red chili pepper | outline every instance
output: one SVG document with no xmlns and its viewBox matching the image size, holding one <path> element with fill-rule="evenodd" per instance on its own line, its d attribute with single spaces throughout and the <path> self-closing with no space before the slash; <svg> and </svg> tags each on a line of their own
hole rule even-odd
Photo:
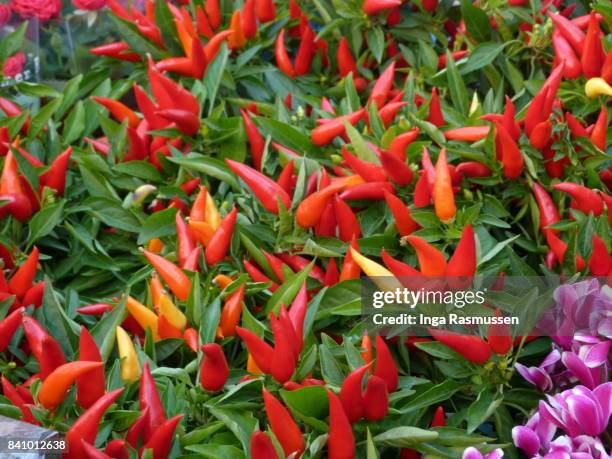
<svg viewBox="0 0 612 459">
<path fill-rule="evenodd" d="M 210 266 L 214 266 L 225 258 L 230 247 L 231 242 L 237 217 L 237 210 L 234 206 L 229 214 L 222 220 L 220 225 L 213 235 L 210 242 L 206 247 L 205 254 L 206 263 Z"/>
<path fill-rule="evenodd" d="M 329 429 L 327 447 L 328 459 L 354 459 L 355 455 L 355 441 L 351 425 L 344 411 L 343 406 L 339 398 L 328 389 L 329 409 Z"/>
<path fill-rule="evenodd" d="M 607 210 L 608 217 L 608 221 L 611 225 L 612 223 L 612 196 L 609 195 L 605 193 L 601 192 L 601 196 L 605 203 Z"/>
<path fill-rule="evenodd" d="M 149 439 L 154 432 L 166 421 L 165 411 L 158 391 L 154 380 L 150 370 L 148 362 L 145 362 L 142 369 L 142 373 L 139 386 L 139 405 L 142 412 L 148 413 L 147 418 L 142 427 L 142 431 L 145 439 Z"/>
<path fill-rule="evenodd" d="M 241 25 L 244 35 L 246 39 L 250 39 L 254 38 L 257 34 L 257 23 L 255 7 L 255 0 L 246 0 L 243 5 L 241 15 Z"/>
<path fill-rule="evenodd" d="M 496 139 L 498 140 L 501 147 L 501 159 L 503 167 L 503 172 L 505 177 L 511 179 L 517 178 L 522 174 L 524 163 L 524 159 L 514 139 L 510 135 L 506 129 L 502 124 L 496 124 Z"/>
<path fill-rule="evenodd" d="M 194 70 L 193 61 L 191 58 L 185 57 L 172 57 L 161 60 L 156 63 L 156 69 L 162 72 L 168 72 L 177 74 L 182 76 L 191 77 L 197 72 Z"/>
<path fill-rule="evenodd" d="M 351 73 L 355 79 L 358 75 L 357 65 L 353 56 L 350 49 L 347 39 L 343 36 L 340 41 L 338 47 L 337 54 L 338 70 L 341 77 L 345 77 Z"/>
<path fill-rule="evenodd" d="M 392 355 L 384 339 L 380 336 L 376 336 L 376 365 L 374 375 L 382 378 L 385 382 L 389 393 L 393 392 L 397 389 L 399 377 L 398 376 L 398 370 Z"/>
<path fill-rule="evenodd" d="M 445 276 L 474 276 L 476 269 L 476 243 L 474 233 L 471 225 L 467 224 L 464 228 L 462 235 L 453 255 L 450 259 L 447 265 Z"/>
<path fill-rule="evenodd" d="M 269 421 L 270 427 L 275 436 L 279 442 L 286 456 L 297 453 L 296 457 L 299 457 L 305 449 L 305 443 L 301 431 L 288 410 L 271 394 L 263 387 L 263 396 L 266 413 Z"/>
<path fill-rule="evenodd" d="M 214 35 L 209 41 L 204 48 L 205 55 L 208 62 L 212 62 L 217 55 L 220 49 L 223 42 L 227 40 L 230 35 L 231 37 L 232 31 L 230 30 L 224 30 Z"/>
<path fill-rule="evenodd" d="M 420 132 L 419 128 L 413 128 L 412 130 L 405 132 L 394 137 L 389 146 L 389 153 L 393 155 L 399 159 L 404 163 L 406 159 L 406 150 L 410 144 L 416 140 Z"/>
<path fill-rule="evenodd" d="M 99 104 L 106 108 L 115 119 L 120 122 L 127 121 L 128 125 L 133 128 L 136 128 L 140 122 L 140 119 L 136 113 L 124 104 L 119 101 L 112 99 L 95 96 L 92 96 L 92 99 Z"/>
<path fill-rule="evenodd" d="M 547 230 L 547 228 L 560 220 L 560 217 L 557 208 L 549 194 L 545 191 L 543 187 L 536 182 L 533 182 L 533 190 L 540 213 L 540 228 L 543 230 Z M 559 231 L 551 230 L 550 231 L 558 232 Z"/>
<path fill-rule="evenodd" d="M 37 247 L 34 247 L 26 260 L 13 275 L 9 281 L 8 285 L 11 293 L 15 294 L 18 298 L 22 298 L 28 290 L 32 287 L 32 283 L 35 277 L 38 264 L 39 254 Z"/>
<path fill-rule="evenodd" d="M 295 331 L 297 342 L 297 347 L 300 352 L 303 346 L 303 335 L 304 323 L 307 311 L 308 303 L 308 293 L 306 287 L 306 283 L 304 283 L 295 298 L 288 312 L 288 315 Z"/>
<path fill-rule="evenodd" d="M 578 55 L 582 55 L 586 38 L 585 33 L 568 19 L 558 14 L 552 13 L 548 13 L 548 15 L 552 20 L 555 26 L 559 31 L 571 45 L 574 49 L 574 50 Z"/>
<path fill-rule="evenodd" d="M 438 127 L 439 127 L 445 124 L 445 122 L 438 93 L 437 88 L 433 87 L 431 92 L 431 96 L 429 104 L 428 121 Z"/>
<path fill-rule="evenodd" d="M 403 238 L 409 242 L 416 252 L 421 272 L 424 276 L 443 276 L 447 270 L 447 265 L 444 254 L 421 238 L 417 236 L 410 235 Z"/>
<path fill-rule="evenodd" d="M 564 77 L 568 79 L 575 79 L 581 76 L 583 71 L 582 65 L 580 61 L 569 42 L 565 38 L 558 29 L 555 29 L 552 34 L 552 41 L 554 53 L 557 60 L 565 60 Z"/>
<path fill-rule="evenodd" d="M 310 70 L 313 59 L 316 51 L 315 44 L 315 34 L 310 26 L 306 26 L 301 33 L 300 44 L 295 58 L 294 65 L 295 75 L 299 76 L 307 74 Z"/>
<path fill-rule="evenodd" d="M 567 250 L 567 244 L 558 237 L 551 231 L 547 231 L 545 234 L 546 239 L 551 251 L 554 256 L 552 265 L 554 265 L 554 261 L 556 258 L 560 265 L 564 265 L 564 257 Z M 581 271 L 585 265 L 584 261 L 580 255 L 577 255 L 574 261 L 576 269 L 576 271 Z"/>
<path fill-rule="evenodd" d="M 356 423 L 363 417 L 364 403 L 362 392 L 362 383 L 364 376 L 372 364 L 368 363 L 352 371 L 344 380 L 341 387 L 339 396 L 346 416 L 350 423 Z"/>
<path fill-rule="evenodd" d="M 255 169 L 262 171 L 262 163 L 265 147 L 265 140 L 252 120 L 248 112 L 242 109 L 240 110 L 243 120 L 244 126 L 250 146 L 252 159 Z"/>
<path fill-rule="evenodd" d="M 264 207 L 268 211 L 278 215 L 279 209 L 277 204 L 279 199 L 286 209 L 291 208 L 291 200 L 287 192 L 275 182 L 271 179 L 250 167 L 242 163 L 228 159 L 225 159 L 226 162 L 232 171 L 244 181 Z"/>
<path fill-rule="evenodd" d="M 565 118 L 567 125 L 571 132 L 573 137 L 588 137 L 588 132 L 584 126 L 569 112 L 565 112 Z"/>
<path fill-rule="evenodd" d="M 368 378 L 365 391 L 363 396 L 364 410 L 364 416 L 367 421 L 380 421 L 386 416 L 389 406 L 389 396 L 386 383 L 382 378 L 374 375 Z"/>
<path fill-rule="evenodd" d="M 273 21 L 276 17 L 276 8 L 274 0 L 255 0 L 257 17 L 260 23 L 265 23 Z"/>
<path fill-rule="evenodd" d="M 172 446 L 174 434 L 177 426 L 184 416 L 182 413 L 167 420 L 153 433 L 151 437 L 144 445 L 142 450 L 152 449 L 153 453 L 153 459 L 166 459 L 169 455 Z"/>
<path fill-rule="evenodd" d="M 606 149 L 607 143 L 607 139 L 608 117 L 606 108 L 603 106 L 591 132 L 590 137 L 591 142 L 598 148 L 603 151 L 607 150 Z"/>
<path fill-rule="evenodd" d="M 329 262 L 328 262 L 323 283 L 323 285 L 328 286 L 332 286 L 338 283 L 340 275 L 335 258 L 330 258 Z"/>
<path fill-rule="evenodd" d="M 165 109 L 156 111 L 154 114 L 174 123 L 179 131 L 185 135 L 189 136 L 193 136 L 198 133 L 200 126 L 200 120 L 198 116 L 189 111 L 175 108 L 173 109 Z"/>
<path fill-rule="evenodd" d="M 66 178 L 66 174 L 71 154 L 72 154 L 72 147 L 68 147 L 65 151 L 56 157 L 50 166 L 48 170 L 39 177 L 39 181 L 41 189 L 45 186 L 55 190 L 61 196 L 64 192 Z"/>
<path fill-rule="evenodd" d="M 104 451 L 108 456 L 114 459 L 129 459 L 130 455 L 129 454 L 129 450 L 126 441 L 121 439 L 114 439 L 107 443 L 107 445 Z"/>
<path fill-rule="evenodd" d="M 369 16 L 375 15 L 383 11 L 395 8 L 401 6 L 401 0 L 365 0 L 363 3 L 363 11 Z"/>
<path fill-rule="evenodd" d="M 274 349 L 272 354 L 271 373 L 275 380 L 282 384 L 290 379 L 295 369 L 297 358 L 296 352 L 295 331 L 290 322 L 280 321 L 271 315 L 270 320 L 275 342 Z"/>
<path fill-rule="evenodd" d="M 178 266 L 167 260 L 161 256 L 143 249 L 143 253 L 157 272 L 164 280 L 174 294 L 179 300 L 184 301 L 188 298 L 192 283 L 191 281 Z"/>
<path fill-rule="evenodd" d="M 442 406 L 438 406 L 435 411 L 432 420 L 430 424 L 431 427 L 442 427 L 446 426 L 445 412 Z"/>
<path fill-rule="evenodd" d="M 342 154 L 349 168 L 362 177 L 365 181 L 372 182 L 382 182 L 386 181 L 387 175 L 381 167 L 375 164 L 358 158 L 348 151 L 344 145 L 342 148 Z"/>
<path fill-rule="evenodd" d="M 212 392 L 216 392 L 222 389 L 227 381 L 229 374 L 229 368 L 222 347 L 216 343 L 202 345 L 201 349 L 204 355 L 200 368 L 200 385 L 206 390 Z"/>
<path fill-rule="evenodd" d="M 402 278 L 409 278 L 418 276 L 422 276 L 420 272 L 414 268 L 392 257 L 382 248 L 381 255 L 382 259 L 386 267 L 397 277 Z M 407 279 L 400 279 L 401 283 L 410 285 Z"/>
<path fill-rule="evenodd" d="M 78 378 L 76 382 L 77 386 L 77 403 L 84 408 L 89 408 L 100 398 L 105 394 L 105 383 L 104 368 L 101 367 L 90 372 L 84 377 Z M 82 326 L 79 341 L 79 360 L 86 361 L 102 362 L 100 351 L 95 341 L 85 326 Z"/>
<path fill-rule="evenodd" d="M 612 50 L 609 50 L 607 54 L 604 62 L 602 67 L 601 76 L 608 84 L 612 84 Z"/>
<path fill-rule="evenodd" d="M 250 443 L 250 451 L 252 459 L 279 459 L 275 447 L 271 440 L 266 433 L 260 431 L 256 431 L 252 433 Z"/>
<path fill-rule="evenodd" d="M 467 360 L 476 364 L 482 364 L 488 361 L 491 355 L 491 349 L 485 340 L 477 336 L 463 335 L 449 331 L 443 331 L 435 329 L 428 329 L 434 339 L 442 343 L 462 356 Z"/>
<path fill-rule="evenodd" d="M 0 352 L 4 352 L 7 348 L 13 336 L 21 324 L 25 307 L 20 307 L 12 312 L 0 322 Z"/>
<path fill-rule="evenodd" d="M 348 280 L 354 279 L 358 279 L 361 271 L 359 266 L 353 259 L 350 248 L 352 248 L 358 251 L 359 249 L 356 238 L 353 238 L 350 244 L 349 248 L 346 252 L 339 280 L 341 282 Z"/>
<path fill-rule="evenodd" d="M 369 101 L 370 103 L 374 103 L 380 109 L 385 103 L 387 99 L 394 82 L 395 72 L 395 60 L 386 68 L 376 81 L 371 89 Z"/>
<path fill-rule="evenodd" d="M 22 320 L 23 327 L 28 344 L 34 356 L 39 363 L 40 371 L 40 378 L 43 380 L 58 367 L 62 365 L 66 362 L 64 354 L 58 341 L 47 333 L 47 332 L 36 320 L 26 315 Z"/>
<path fill-rule="evenodd" d="M 491 174 L 491 170 L 485 165 L 481 163 L 477 162 L 465 162 L 457 165 L 455 169 L 458 174 L 471 178 L 485 177 L 489 177 Z"/>
<path fill-rule="evenodd" d="M 177 252 L 180 266 L 184 267 L 186 261 L 196 247 L 195 241 L 188 226 L 178 212 L 175 214 L 175 221 L 177 234 L 178 244 Z"/>
<path fill-rule="evenodd" d="M 269 266 L 277 280 L 281 282 L 285 282 L 285 276 L 283 270 L 283 261 L 279 258 L 267 252 L 262 250 L 262 252 Z"/>
<path fill-rule="evenodd" d="M 141 57 L 138 53 L 130 52 L 130 46 L 125 42 L 115 42 L 89 49 L 89 53 L 96 56 L 104 56 L 129 62 L 137 62 L 141 61 Z"/>
<path fill-rule="evenodd" d="M 537 124 L 532 131 L 529 137 L 529 141 L 532 147 L 541 150 L 549 144 L 552 131 L 552 124 L 548 119 Z"/>
<path fill-rule="evenodd" d="M 353 186 L 344 191 L 340 194 L 340 198 L 344 200 L 384 200 L 385 192 L 394 193 L 394 188 L 392 184 L 388 182 L 367 182 L 369 183 L 364 183 Z"/>
<path fill-rule="evenodd" d="M 143 434 L 144 429 L 147 424 L 149 420 L 148 410 L 144 409 L 146 410 L 142 410 L 141 414 L 130 427 L 127 431 L 125 439 L 128 444 L 134 448 L 137 448 L 140 439 Z M 148 440 L 145 437 L 144 441 Z"/>
<path fill-rule="evenodd" d="M 270 291 L 274 292 L 280 286 L 273 281 L 269 278 L 256 267 L 246 259 L 242 261 L 245 269 L 253 281 L 256 282 L 271 283 Z"/>
<path fill-rule="evenodd" d="M 274 349 L 262 339 L 250 330 L 240 327 L 236 327 L 236 332 L 245 343 L 249 352 L 256 364 L 264 373 L 269 374 L 271 373 L 272 365 L 272 358 L 274 353 Z"/>
<path fill-rule="evenodd" d="M 298 225 L 304 228 L 312 228 L 319 220 L 327 205 L 335 194 L 343 190 L 347 186 L 343 183 L 336 183 L 328 186 L 312 194 L 302 201 L 299 205 L 296 212 L 296 221 Z"/>
<path fill-rule="evenodd" d="M 277 36 L 275 44 L 275 55 L 276 63 L 279 69 L 285 74 L 291 78 L 295 77 L 296 72 L 290 59 L 284 44 L 285 33 L 285 29 L 281 29 Z"/>
<path fill-rule="evenodd" d="M 583 74 L 587 79 L 600 76 L 603 64 L 604 64 L 605 56 L 602 44 L 602 37 L 603 35 L 595 12 L 590 12 L 588 26 L 582 50 L 581 59 Z"/>
<path fill-rule="evenodd" d="M 414 175 L 412 171 L 408 165 L 396 155 L 389 152 L 381 151 L 380 156 L 381 163 L 387 175 L 396 183 L 400 186 L 407 186 L 412 182 Z"/>
<path fill-rule="evenodd" d="M 236 335 L 236 328 L 239 322 L 242 310 L 242 306 L 244 298 L 246 285 L 244 284 L 227 297 L 221 313 L 221 317 L 218 332 L 221 337 L 228 337 Z"/>
<path fill-rule="evenodd" d="M 26 401 L 22 397 L 16 389 L 10 382 L 10 381 L 3 376 L 2 375 L 1 380 L 3 395 L 8 399 L 22 412 L 22 416 L 21 420 L 30 424 L 39 425 L 39 423 L 33 415 Z"/>
<path fill-rule="evenodd" d="M 311 133 L 311 141 L 317 146 L 324 146 L 332 142 L 336 137 L 344 134 L 345 132 L 344 122 L 347 121 L 352 125 L 354 125 L 362 119 L 365 114 L 365 110 L 363 108 L 349 114 L 327 120 L 327 122 L 315 128 Z"/>
<path fill-rule="evenodd" d="M 593 276 L 599 276 L 603 277 L 608 276 L 612 269 L 612 257 L 609 255 L 609 251 L 604 242 L 595 232 L 592 237 L 592 250 L 588 264 L 589 270 Z"/>
<path fill-rule="evenodd" d="M 95 443 L 101 420 L 104 414 L 123 392 L 124 388 L 119 388 L 102 396 L 83 413 L 71 427 L 66 436 L 67 449 L 63 456 L 69 459 L 79 459 L 86 456 L 82 443 L 84 441 L 91 444 Z"/>
<path fill-rule="evenodd" d="M 295 272 L 303 271 L 311 262 L 309 259 L 295 254 L 280 253 L 276 255 Z M 324 280 L 325 274 L 321 268 L 316 265 L 312 265 L 308 276 L 322 283 Z"/>
<path fill-rule="evenodd" d="M 470 126 L 466 127 L 463 127 L 451 129 L 444 131 L 444 135 L 447 140 L 455 140 L 469 142 L 475 142 L 487 137 L 490 129 L 489 126 Z"/>
<path fill-rule="evenodd" d="M 57 368 L 43 381 L 38 395 L 38 399 L 42 406 L 51 410 L 58 406 L 64 399 L 69 388 L 78 378 L 97 368 L 101 367 L 103 364 L 99 362 L 76 361 L 63 364 Z"/>
<path fill-rule="evenodd" d="M 419 225 L 414 221 L 408 208 L 398 197 L 391 193 L 385 191 L 385 200 L 394 218 L 397 229 L 401 236 L 407 236 L 419 228 Z"/>
<path fill-rule="evenodd" d="M 235 51 L 239 50 L 243 48 L 246 42 L 246 38 L 243 31 L 242 27 L 241 14 L 240 10 L 235 10 L 232 15 L 229 28 L 233 32 L 228 37 L 228 45 L 229 49 Z"/>
<path fill-rule="evenodd" d="M 505 355 L 513 348 L 513 342 L 512 333 L 509 326 L 505 324 L 492 324 L 488 326 L 487 335 L 487 341 L 492 351 L 499 355 Z M 493 315 L 497 318 L 501 318 L 504 316 L 498 308 Z"/>
<path fill-rule="evenodd" d="M 290 160 L 283 168 L 276 182 L 290 195 L 292 194 L 293 186 L 294 160 Z"/>
<path fill-rule="evenodd" d="M 208 17 L 209 22 L 211 26 L 214 30 L 218 29 L 222 22 L 221 9 L 220 10 L 219 0 L 205 0 L 204 7 L 206 14 Z"/>
<path fill-rule="evenodd" d="M 114 459 L 104 452 L 97 449 L 91 444 L 85 441 L 86 440 L 81 440 L 81 452 L 89 459 Z"/>
<path fill-rule="evenodd" d="M 596 216 L 600 216 L 603 211 L 603 202 L 600 196 L 594 191 L 584 186 L 569 182 L 564 182 L 553 185 L 553 189 L 567 193 L 573 198 L 572 207 L 586 214 L 592 213 Z"/>
<path fill-rule="evenodd" d="M 105 313 L 113 310 L 115 307 L 110 304 L 104 303 L 97 303 L 95 304 L 88 305 L 76 309 L 76 312 L 82 315 L 101 315 Z"/>
</svg>

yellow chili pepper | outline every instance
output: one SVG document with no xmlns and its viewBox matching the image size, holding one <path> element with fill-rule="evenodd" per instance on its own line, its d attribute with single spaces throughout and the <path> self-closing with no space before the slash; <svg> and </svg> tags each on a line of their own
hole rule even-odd
<svg viewBox="0 0 612 459">
<path fill-rule="evenodd" d="M 388 270 L 383 266 L 369 259 L 361 254 L 356 250 L 350 246 L 350 249 L 352 258 L 366 275 L 371 278 L 374 283 L 382 290 L 391 291 L 402 288 L 401 284 L 397 281 L 392 272 Z"/>
<path fill-rule="evenodd" d="M 118 326 L 116 328 L 116 336 L 119 354 L 121 361 L 120 365 L 121 377 L 124 381 L 134 382 L 140 378 L 140 368 L 138 359 L 135 348 L 132 341 L 126 331 L 122 327 Z"/>
<path fill-rule="evenodd" d="M 176 328 L 182 331 L 186 328 L 187 323 L 187 319 L 183 313 L 172 301 L 169 295 L 165 292 L 163 292 L 159 299 L 158 307 L 159 309 L 159 314 L 164 316 L 169 323 Z"/>
<path fill-rule="evenodd" d="M 126 306 L 131 315 L 145 331 L 150 328 L 154 341 L 159 341 L 160 339 L 158 332 L 157 321 L 157 316 L 153 311 L 130 296 L 127 297 Z"/>
<path fill-rule="evenodd" d="M 213 199 L 209 193 L 207 193 L 206 198 L 206 209 L 205 218 L 207 223 L 215 230 L 220 226 L 222 218 Z"/>
<path fill-rule="evenodd" d="M 585 85 L 585 91 L 586 95 L 590 98 L 594 98 L 600 95 L 612 96 L 612 88 L 603 78 L 597 77 L 588 80 Z"/>
</svg>

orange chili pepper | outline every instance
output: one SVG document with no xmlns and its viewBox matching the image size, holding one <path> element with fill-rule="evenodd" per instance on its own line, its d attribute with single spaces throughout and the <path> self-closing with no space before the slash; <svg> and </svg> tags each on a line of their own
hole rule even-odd
<svg viewBox="0 0 612 459">
<path fill-rule="evenodd" d="M 103 366 L 103 362 L 79 361 L 64 364 L 55 369 L 44 381 L 41 386 L 38 396 L 39 401 L 46 409 L 53 409 L 59 405 L 64 399 L 69 388 L 78 378 L 95 369 Z"/>
<path fill-rule="evenodd" d="M 174 294 L 179 300 L 184 301 L 188 298 L 192 283 L 185 273 L 177 266 L 171 262 L 160 256 L 143 249 L 143 253 L 158 273 L 164 280 Z"/>
<path fill-rule="evenodd" d="M 447 223 L 453 220 L 456 213 L 456 209 L 450 173 L 446 157 L 446 149 L 442 149 L 439 154 L 435 169 L 435 176 L 433 192 L 433 196 L 435 209 L 435 213 L 442 222 Z"/>
<path fill-rule="evenodd" d="M 237 290 L 227 297 L 222 310 L 219 326 L 217 330 L 217 336 L 218 338 L 233 336 L 236 334 L 236 327 L 240 320 L 242 309 L 242 304 L 244 299 L 246 287 L 244 283 Z"/>
</svg>

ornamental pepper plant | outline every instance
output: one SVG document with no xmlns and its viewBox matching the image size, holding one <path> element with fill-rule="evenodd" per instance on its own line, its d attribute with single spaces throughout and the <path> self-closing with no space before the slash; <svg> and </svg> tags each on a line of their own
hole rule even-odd
<svg viewBox="0 0 612 459">
<path fill-rule="evenodd" d="M 612 164 L 608 139 L 612 85 L 612 10 L 608 1 L 520 0 L 180 0 L 11 2 L 0 6 L 0 17 L 38 23 L 47 40 L 42 81 L 9 81 L 0 88 L 0 321 L 1 415 L 61 432 L 65 458 L 328 458 L 332 459 L 553 457 L 610 458 L 610 359 Z M 503 324 L 475 329 L 469 334 L 429 327 L 421 336 L 381 333 L 366 327 L 362 319 L 362 275 L 372 278 L 382 290 L 410 286 L 410 279 L 450 278 L 452 289 L 463 289 L 465 277 L 490 276 L 499 292 L 509 277 L 592 278 L 554 292 L 554 301 L 582 327 L 552 339 L 534 329 L 515 337 Z M 0 61 L 10 68 L 12 55 L 33 45 L 27 22 L 1 39 Z M 514 310 L 526 317 L 539 306 L 536 299 L 524 297 Z M 490 306 L 490 316 L 502 317 L 505 308 Z M 69 38 L 59 31 L 78 20 Z"/>
</svg>

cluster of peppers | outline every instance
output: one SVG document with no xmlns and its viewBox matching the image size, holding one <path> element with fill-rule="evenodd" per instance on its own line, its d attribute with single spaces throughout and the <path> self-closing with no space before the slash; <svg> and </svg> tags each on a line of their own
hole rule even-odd
<svg viewBox="0 0 612 459">
<path fill-rule="evenodd" d="M 273 292 L 286 280 L 286 267 L 295 272 L 308 268 L 311 279 L 327 287 L 365 274 L 374 278 L 428 276 L 469 277 L 476 273 L 476 239 L 471 225 L 465 225 L 451 257 L 415 233 L 420 227 L 410 210 L 432 206 L 441 224 L 453 223 L 458 209 L 456 195 L 469 180 L 496 175 L 491 165 L 473 161 L 457 162 L 442 148 L 433 161 L 427 148 L 420 150 L 419 164 L 408 164 L 410 145 L 425 135 L 418 126 L 396 135 L 387 146 L 366 144 L 370 153 L 366 158 L 351 138 L 351 127 L 371 130 L 377 121 L 388 128 L 408 103 L 397 83 L 401 56 L 387 66 L 373 82 L 363 77 L 345 37 L 339 41 L 336 56 L 339 79 L 352 78 L 357 91 L 368 94 L 366 105 L 345 115 L 325 97 L 310 137 L 314 146 L 339 150 L 339 162 L 309 175 L 305 196 L 295 210 L 296 225 L 319 236 L 336 237 L 348 245 L 341 268 L 333 257 L 322 268 L 299 254 L 262 252 L 272 277 L 256 261 L 243 260 L 242 266 L 253 282 L 265 282 Z M 187 196 L 196 193 L 191 208 L 177 197 L 168 206 L 176 208 L 176 263 L 167 259 L 163 241 L 154 238 L 142 253 L 157 273 L 150 280 L 152 308 L 127 295 L 124 299 L 128 315 L 115 330 L 123 382 L 139 382 L 141 414 L 121 438 L 110 441 L 103 452 L 93 447 L 102 416 L 114 404 L 126 403 L 123 388 L 107 392 L 101 352 L 86 327 L 81 328 L 78 361 L 68 362 L 58 341 L 24 309 L 41 305 L 45 282 L 34 283 L 38 258 L 36 247 L 7 283 L 0 278 L 3 299 L 14 296 L 10 314 L 0 324 L 0 352 L 4 351 L 21 325 L 30 351 L 39 364 L 39 373 L 18 386 L 2 378 L 3 393 L 22 411 L 24 421 L 39 423 L 34 406 L 53 411 L 63 402 L 71 386 L 76 383 L 78 405 L 85 410 L 65 435 L 70 447 L 67 457 L 126 458 L 131 450 L 153 449 L 155 458 L 167 457 L 182 416 L 167 417 L 148 364 L 139 362 L 134 339 L 143 340 L 148 329 L 155 341 L 176 337 L 201 356 L 199 383 L 204 390 L 215 393 L 225 388 L 230 372 L 223 348 L 217 343 L 199 344 L 198 331 L 190 327 L 179 303 L 188 299 L 193 283 L 185 271 L 201 271 L 202 254 L 207 267 L 216 267 L 229 255 L 238 214 L 235 207 L 222 218 L 211 194 L 196 178 L 182 184 Z M 129 146 L 122 161 L 145 160 L 162 169 L 158 154 L 169 156 L 173 150 L 189 151 L 189 139 L 200 134 L 200 101 L 166 74 L 201 80 L 224 42 L 237 53 L 256 35 L 258 26 L 275 20 L 277 13 L 273 0 L 247 0 L 233 13 L 225 31 L 218 0 L 208 0 L 196 7 L 194 20 L 188 7 L 168 4 L 184 56 L 147 61 L 123 41 L 91 49 L 92 54 L 147 65 L 151 96 L 136 83 L 132 90 L 139 112 L 114 99 L 95 98 L 117 121 L 126 125 Z M 587 137 L 598 150 L 606 150 L 607 112 L 604 106 L 595 122 L 588 127 L 564 109 L 556 94 L 563 79 L 588 78 L 585 90 L 588 96 L 611 95 L 612 59 L 603 53 L 600 16 L 594 13 L 569 21 L 570 10 L 548 15 L 556 27 L 551 38 L 557 59 L 553 70 L 520 119 L 510 97 L 503 113 L 483 115 L 481 125 L 451 128 L 444 115 L 442 94 L 434 87 L 428 99 L 418 94 L 412 103 L 427 106 L 427 122 L 442 129 L 447 141 L 476 143 L 492 135 L 502 178 L 523 181 L 527 175 L 522 149 L 527 144 L 541 153 L 548 178 L 563 179 L 568 158 L 558 158 L 554 146 L 558 139 L 552 126 L 564 121 L 574 138 Z M 240 325 L 247 286 L 241 284 L 226 295 L 216 335 L 217 340 L 239 336 L 248 352 L 248 378 L 266 374 L 289 391 L 326 382 L 316 379 L 292 380 L 304 343 L 303 331 L 310 293 L 304 284 L 290 306 L 268 316 L 274 345 Z M 387 415 L 390 395 L 398 388 L 398 369 L 385 340 L 377 335 L 375 361 L 370 336 L 362 342 L 364 365 L 347 374 L 338 394 L 327 387 L 329 410 L 328 458 L 335 459 L 355 457 L 355 439 L 351 425 L 361 420 L 379 421 Z M 252 166 L 226 158 L 227 167 L 244 182 L 265 210 L 275 215 L 291 209 L 297 180 L 295 166 L 302 154 L 274 141 L 271 145 L 289 159 L 275 180 L 263 171 L 266 142 L 254 121 L 258 110 L 248 107 L 240 111 L 250 148 Z M 11 139 L 7 128 L 0 128 L 0 151 L 5 157 L 0 184 L 3 213 L 25 221 L 38 209 L 44 186 L 63 194 L 71 148 L 60 154 L 39 178 L 40 189 L 35 192 L 19 172 L 17 154 L 37 169 L 45 166 L 19 146 L 19 138 Z M 295 25 L 280 30 L 273 45 L 278 70 L 293 79 L 308 74 L 318 53 L 324 66 L 331 66 L 327 41 L 318 38 L 298 2 L 290 1 L 289 14 Z M 411 248 L 418 261 L 418 269 L 381 251 L 383 265 L 361 254 L 358 241 L 362 234 L 357 212 L 364 201 L 384 201 L 390 210 L 403 245 Z M 490 360 L 492 354 L 507 355 L 516 343 L 502 330 L 489 330 L 487 339 L 430 330 L 431 336 L 478 366 Z M 289 411 L 269 390 L 263 389 L 263 401 L 270 428 L 286 456 L 305 451 L 303 434 Z M 562 218 L 545 186 L 535 181 L 530 184 L 540 211 L 540 229 L 551 250 L 545 260 L 549 268 L 563 264 L 567 245 L 552 226 Z M 571 197 L 570 209 L 612 219 L 612 199 L 606 192 L 565 180 L 550 187 Z M 144 13 L 111 0 L 107 3 L 115 15 L 134 24 L 141 35 L 164 51 L 165 45 L 155 18 L 154 2 L 146 1 Z M 576 254 L 575 267 L 600 277 L 612 274 L 612 259 L 603 239 L 594 233 L 588 263 Z M 396 22 L 402 0 L 364 0 L 363 11 L 368 16 L 385 14 L 388 25 Z M 268 434 L 257 430 L 251 437 L 251 455 L 256 459 L 280 457 Z M 96 304 L 78 308 L 81 315 L 109 313 L 116 305 Z M 107 138 L 87 139 L 95 151 L 107 156 L 112 148 Z M 8 117 L 20 117 L 23 111 L 7 99 L 0 99 L 0 107 Z M 222 273 L 214 280 L 224 290 L 236 280 Z M 288 38 L 300 42 L 292 61 L 286 48 Z M 36 378 L 42 382 L 35 402 L 29 388 Z M 177 130 L 174 138 L 149 132 L 163 129 Z M 463 59 L 470 51 L 463 50 L 452 53 L 453 60 Z M 433 425 L 443 425 L 444 415 L 438 409 Z M 424 10 L 435 11 L 435 2 L 422 2 Z M 155 199 L 151 211 L 161 211 L 165 206 Z M 600 172 L 603 182 L 609 184 L 609 169 Z M 445 68 L 448 55 L 441 55 L 437 66 Z M 413 202 L 402 199 L 408 189 Z M 27 135 L 28 118 L 20 129 Z M 370 119 L 374 108 L 379 120 Z M 413 457 L 408 449 L 401 457 Z M 544 2 L 547 10 L 555 2 Z"/>
</svg>

